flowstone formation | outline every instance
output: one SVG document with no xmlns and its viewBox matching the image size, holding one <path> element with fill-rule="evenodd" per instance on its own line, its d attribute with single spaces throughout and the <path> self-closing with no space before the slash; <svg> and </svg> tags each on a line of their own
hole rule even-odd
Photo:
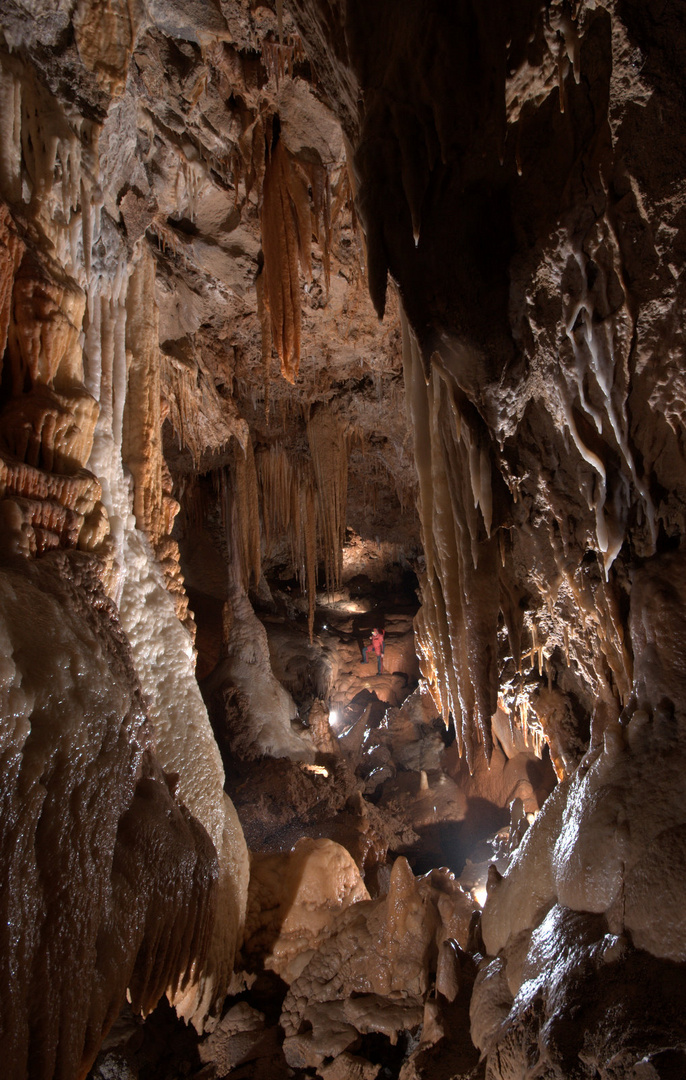
<svg viewBox="0 0 686 1080">
<path fill-rule="evenodd" d="M 2 897 L 3 1067 L 7 1077 L 84 1076 L 127 994 L 135 1008 L 147 1013 L 163 993 L 190 997 L 208 964 L 219 899 L 217 853 L 201 824 L 174 797 L 174 784 L 160 766 L 129 646 L 88 559 L 53 552 L 37 562 L 4 556 L 1 576 L 2 604 L 3 785 L 2 852 L 5 877 Z"/>
</svg>

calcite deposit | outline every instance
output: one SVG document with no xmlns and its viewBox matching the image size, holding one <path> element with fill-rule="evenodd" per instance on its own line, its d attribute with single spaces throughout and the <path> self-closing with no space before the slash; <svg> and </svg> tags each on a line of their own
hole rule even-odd
<svg viewBox="0 0 686 1080">
<path fill-rule="evenodd" d="M 11 1080 L 71 1080 L 93 1070 L 98 1080 L 166 1080 L 170 1073 L 242 1080 L 318 1075 L 323 1080 L 673 1077 L 684 1073 L 686 819 L 681 799 L 686 708 L 683 262 L 686 251 L 686 24 L 680 0 L 454 0 L 151 0 L 147 3 L 4 0 L 0 8 L 0 647 L 2 1057 Z M 366 653 L 373 629 L 386 635 L 379 663 Z"/>
<path fill-rule="evenodd" d="M 450 998 L 459 977 L 459 965 L 454 944 L 466 945 L 473 902 L 456 885 L 451 875 L 437 872 L 417 882 L 404 858 L 394 862 L 387 895 L 379 900 L 344 906 L 330 933 L 289 988 L 281 1020 L 286 1036 L 284 1051 L 288 1063 L 295 1067 L 320 1066 L 328 1058 L 335 1058 L 357 1044 L 360 1035 L 376 1032 L 385 1034 L 394 1045 L 402 1031 L 420 1029 L 424 1019 L 424 1001 L 434 976 L 437 990 Z"/>
<path fill-rule="evenodd" d="M 303 838 L 287 853 L 257 855 L 253 856 L 243 950 L 246 956 L 276 972 L 289 984 L 295 980 L 326 938 L 335 930 L 335 917 L 353 904 L 370 898 L 354 860 L 346 849 L 330 840 Z"/>
<path fill-rule="evenodd" d="M 2 895 L 3 1067 L 7 1077 L 85 1076 L 102 1039 L 128 994 L 135 1008 L 149 1012 L 162 993 L 187 993 L 207 963 L 218 902 L 218 856 L 204 828 L 174 797 L 174 785 L 160 766 L 129 646 L 115 613 L 86 558 L 55 553 L 33 563 L 20 555 L 2 560 L 3 803 L 1 849 L 5 876 Z"/>
</svg>

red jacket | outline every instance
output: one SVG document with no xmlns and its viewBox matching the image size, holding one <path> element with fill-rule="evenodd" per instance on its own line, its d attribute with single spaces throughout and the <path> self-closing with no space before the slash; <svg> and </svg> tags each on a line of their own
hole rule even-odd
<svg viewBox="0 0 686 1080">
<path fill-rule="evenodd" d="M 373 649 L 377 656 L 381 655 L 383 652 L 385 631 L 380 632 L 376 631 L 372 633 L 371 644 Z"/>
</svg>

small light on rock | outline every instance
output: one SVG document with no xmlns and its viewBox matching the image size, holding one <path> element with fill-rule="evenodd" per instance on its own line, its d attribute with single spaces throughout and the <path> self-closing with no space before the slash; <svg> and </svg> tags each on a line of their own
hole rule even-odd
<svg viewBox="0 0 686 1080">
<path fill-rule="evenodd" d="M 484 907 L 487 897 L 487 890 L 485 886 L 480 886 L 472 889 L 472 895 L 474 899 L 479 905 L 482 909 Z"/>
<path fill-rule="evenodd" d="M 328 778 L 330 773 L 326 767 L 317 764 L 303 763 L 303 769 L 315 775 L 319 775 Z"/>
</svg>

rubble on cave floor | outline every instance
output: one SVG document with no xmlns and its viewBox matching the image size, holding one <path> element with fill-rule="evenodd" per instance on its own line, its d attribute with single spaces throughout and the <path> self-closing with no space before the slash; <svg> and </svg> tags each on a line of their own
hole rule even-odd
<svg viewBox="0 0 686 1080">
<path fill-rule="evenodd" d="M 413 592 L 393 593 L 367 580 L 319 599 L 314 638 L 310 641 L 303 607 L 296 593 L 273 587 L 266 610 L 255 604 L 267 633 L 271 669 L 293 698 L 297 714 L 292 726 L 315 744 L 316 761 L 299 763 L 286 757 L 241 759 L 231 741 L 230 730 L 242 727 L 241 705 L 213 698 L 207 701 L 220 745 L 234 749 L 224 754 L 228 790 L 237 806 L 252 851 L 286 851 L 303 836 L 332 838 L 348 849 L 376 893 L 382 885 L 390 853 L 409 851 L 419 839 L 407 821 L 378 809 L 370 796 L 395 769 L 390 763 L 388 716 L 416 691 L 419 674 L 414 650 L 412 621 L 417 602 Z M 362 642 L 376 621 L 387 628 L 389 673 L 372 677 L 369 665 L 360 664 Z"/>
<path fill-rule="evenodd" d="M 321 840 L 298 845 L 296 851 L 258 861 L 251 890 L 243 958 L 247 971 L 243 975 L 245 989 L 227 1000 L 221 1017 L 199 1038 L 176 1023 L 167 1007 L 159 1007 L 144 1025 L 126 1010 L 106 1043 L 90 1080 L 164 1080 L 187 1077 L 197 1080 L 273 1080 L 310 1077 L 325 1080 L 383 1080 L 441 1076 L 474 1080 L 484 1074 L 469 1038 L 468 1009 L 477 964 L 467 952 L 474 904 L 444 870 L 416 879 L 404 858 L 395 862 L 386 896 L 370 900 L 352 860 L 337 845 Z"/>
</svg>

